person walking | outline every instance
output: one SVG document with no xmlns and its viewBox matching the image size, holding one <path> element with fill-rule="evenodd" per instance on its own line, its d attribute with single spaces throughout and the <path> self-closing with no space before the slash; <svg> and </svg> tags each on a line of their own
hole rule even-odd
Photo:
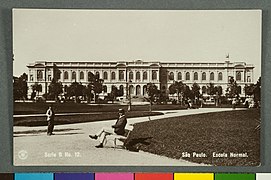
<svg viewBox="0 0 271 180">
<path fill-rule="evenodd" d="M 55 113 L 52 106 L 49 106 L 49 107 L 46 113 L 48 125 L 47 134 L 49 136 L 54 135 L 53 133 L 54 125 L 54 121 Z"/>
<path fill-rule="evenodd" d="M 118 119 L 115 124 L 110 127 L 112 128 L 105 127 L 100 130 L 97 134 L 93 135 L 89 135 L 90 138 L 97 140 L 99 137 L 100 144 L 95 146 L 97 148 L 102 148 L 103 146 L 103 144 L 106 138 L 106 136 L 115 134 L 120 135 L 124 135 L 125 133 L 125 127 L 127 123 L 127 119 L 126 118 L 124 109 L 119 109 L 119 115 Z"/>
</svg>

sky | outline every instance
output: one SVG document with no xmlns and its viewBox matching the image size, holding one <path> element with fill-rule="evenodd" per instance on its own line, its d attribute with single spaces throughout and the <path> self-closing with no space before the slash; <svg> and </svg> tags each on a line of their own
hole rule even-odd
<svg viewBox="0 0 271 180">
<path fill-rule="evenodd" d="M 261 32 L 262 26 L 261 22 L 262 16 L 260 10 L 227 10 L 223 11 L 217 10 L 188 11 L 178 10 L 99 10 L 43 9 L 13 9 L 13 29 L 14 75 L 18 76 L 27 71 L 26 64 L 34 62 L 38 60 L 55 61 L 114 61 L 124 60 L 131 61 L 139 59 L 146 61 L 177 62 L 225 62 L 227 53 L 231 62 L 244 62 L 255 65 L 254 74 L 254 81 L 256 81 L 260 75 L 261 71 Z"/>
</svg>

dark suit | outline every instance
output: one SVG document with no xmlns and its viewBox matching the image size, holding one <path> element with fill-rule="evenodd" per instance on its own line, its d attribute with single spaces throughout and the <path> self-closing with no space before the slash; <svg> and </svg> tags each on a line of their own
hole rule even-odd
<svg viewBox="0 0 271 180">
<path fill-rule="evenodd" d="M 125 127 L 127 123 L 127 120 L 125 115 L 121 115 L 123 116 L 120 116 L 115 124 L 116 125 L 111 126 L 114 128 L 114 132 L 119 135 L 124 135 L 125 133 Z"/>
</svg>

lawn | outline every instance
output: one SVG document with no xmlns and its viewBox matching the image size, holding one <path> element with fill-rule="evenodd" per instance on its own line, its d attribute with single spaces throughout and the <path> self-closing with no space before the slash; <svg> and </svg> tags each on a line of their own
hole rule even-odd
<svg viewBox="0 0 271 180">
<path fill-rule="evenodd" d="M 117 113 L 107 112 L 96 112 L 98 113 L 87 114 L 67 115 L 56 116 L 55 119 L 55 125 L 71 124 L 76 123 L 91 122 L 107 120 L 115 119 L 119 118 Z M 36 116 L 34 117 L 14 117 L 14 126 L 46 126 L 47 124 L 46 117 L 44 116 Z M 158 115 L 162 115 L 163 113 L 156 112 L 142 111 L 134 111 L 126 113 L 127 118 L 137 117 L 152 116 Z"/>
<path fill-rule="evenodd" d="M 136 124 L 127 142 L 127 146 L 134 149 L 139 149 L 148 152 L 177 159 L 182 159 L 193 162 L 200 163 L 209 164 L 217 166 L 256 166 L 260 164 L 260 131 L 255 129 L 260 119 L 260 109 L 249 109 L 246 110 L 210 113 L 177 117 L 158 120 L 145 122 Z M 231 153 L 247 153 L 248 157 L 229 157 Z M 212 153 L 221 153 L 227 154 L 227 157 L 214 157 Z M 201 157 L 196 157 L 197 154 L 203 156 Z M 203 157 L 204 153 L 208 157 Z M 189 153 L 191 157 L 184 157 L 188 156 Z"/>
<path fill-rule="evenodd" d="M 128 106 L 127 105 L 113 104 L 93 104 L 87 105 L 89 104 L 71 103 L 27 103 L 18 102 L 14 103 L 14 115 L 18 115 L 37 114 L 45 114 L 46 110 L 47 110 L 49 105 L 53 104 L 56 113 L 71 113 L 76 112 L 80 113 L 89 112 L 118 112 L 118 109 L 122 108 L 126 110 L 127 110 Z M 175 105 L 169 104 L 167 105 L 153 105 L 153 110 L 156 111 L 161 110 L 182 109 L 186 109 L 179 105 Z M 132 105 L 132 111 L 149 111 L 149 105 Z"/>
</svg>

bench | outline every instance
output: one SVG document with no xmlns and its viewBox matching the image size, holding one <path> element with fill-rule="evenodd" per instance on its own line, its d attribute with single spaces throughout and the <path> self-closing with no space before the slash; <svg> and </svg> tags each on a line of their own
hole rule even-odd
<svg viewBox="0 0 271 180">
<path fill-rule="evenodd" d="M 106 144 L 108 140 L 112 140 L 114 143 L 114 150 L 117 146 L 117 140 L 122 140 L 125 142 L 122 144 L 126 144 L 125 143 L 128 138 L 134 127 L 132 124 L 128 124 L 130 125 L 126 126 L 125 131 L 127 131 L 127 136 L 120 135 L 114 134 L 107 136 L 106 139 L 105 144 Z M 124 145 L 123 146 L 125 149 Z"/>
</svg>

